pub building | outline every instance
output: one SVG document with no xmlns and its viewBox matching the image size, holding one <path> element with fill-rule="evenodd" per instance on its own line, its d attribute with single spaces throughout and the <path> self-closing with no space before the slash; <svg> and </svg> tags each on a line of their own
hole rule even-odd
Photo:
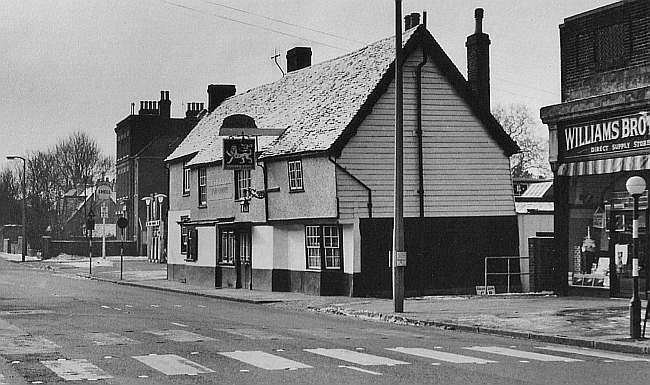
<svg viewBox="0 0 650 385">
<path fill-rule="evenodd" d="M 648 250 L 649 232 L 648 193 L 646 189 L 638 198 L 638 270 L 633 262 L 634 250 L 633 231 L 634 199 L 626 187 L 627 180 L 634 176 L 641 177 L 650 185 L 650 22 L 650 2 L 643 0 L 621 1 L 568 18 L 560 26 L 562 103 L 542 108 L 539 116 L 549 129 L 549 159 L 554 173 L 555 203 L 554 231 L 555 241 L 553 256 L 555 286 L 559 294 L 631 298 L 633 292 L 634 272 L 639 271 L 639 291 L 648 297 Z"/>
</svg>

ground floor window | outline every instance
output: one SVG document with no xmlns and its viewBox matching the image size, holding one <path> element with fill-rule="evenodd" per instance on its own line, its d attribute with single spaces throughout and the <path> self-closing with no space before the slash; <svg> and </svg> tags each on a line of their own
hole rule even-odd
<svg viewBox="0 0 650 385">
<path fill-rule="evenodd" d="M 187 238 L 186 245 L 186 260 L 191 261 L 198 261 L 198 230 L 194 227 L 186 227 L 186 235 L 187 233 L 186 240 Z"/>
<path fill-rule="evenodd" d="M 342 265 L 342 244 L 341 240 L 342 236 L 340 227 L 335 225 L 324 225 L 320 226 L 305 226 L 305 238 L 307 265 L 308 269 L 321 269 L 323 265 L 327 269 L 340 269 Z"/>
<path fill-rule="evenodd" d="M 224 264 L 234 264 L 235 258 L 235 231 L 232 229 L 228 230 L 220 230 L 220 242 L 219 263 Z"/>
<path fill-rule="evenodd" d="M 251 259 L 251 240 L 250 229 L 244 228 L 239 229 L 231 228 L 223 228 L 218 231 L 219 236 L 218 257 L 218 262 L 221 264 L 228 264 L 233 265 L 238 262 L 243 263 L 250 263 Z"/>
</svg>

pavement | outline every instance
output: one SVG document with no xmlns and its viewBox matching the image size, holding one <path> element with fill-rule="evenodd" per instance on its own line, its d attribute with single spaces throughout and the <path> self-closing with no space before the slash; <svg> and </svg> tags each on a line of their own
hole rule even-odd
<svg viewBox="0 0 650 385">
<path fill-rule="evenodd" d="M 92 275 L 89 258 L 63 255 L 53 259 L 45 260 L 27 256 L 25 262 L 21 262 L 21 255 L 0 253 L 0 258 L 34 268 L 46 269 L 58 274 L 71 274 L 97 280 L 164 291 L 185 293 L 218 299 L 360 318 L 368 321 L 397 323 L 423 327 L 432 327 L 463 332 L 482 333 L 534 340 L 546 343 L 553 343 L 625 353 L 650 355 L 650 339 L 630 339 L 629 334 L 629 299 L 578 297 L 560 297 L 550 293 L 542 293 L 478 296 L 430 296 L 404 299 L 404 312 L 394 313 L 394 302 L 388 299 L 329 296 L 313 296 L 300 293 L 270 292 L 240 289 L 202 287 L 167 280 L 167 265 L 149 262 L 146 257 L 94 257 L 92 261 Z M 642 321 L 645 316 L 646 304 L 645 299 L 642 303 Z M 650 321 L 645 336 L 650 337 Z"/>
</svg>

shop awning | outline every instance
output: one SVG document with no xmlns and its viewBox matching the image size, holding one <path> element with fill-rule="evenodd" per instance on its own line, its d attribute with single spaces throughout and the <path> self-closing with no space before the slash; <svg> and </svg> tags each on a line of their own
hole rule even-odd
<svg viewBox="0 0 650 385">
<path fill-rule="evenodd" d="M 576 162 L 561 164 L 557 173 L 560 176 L 571 176 L 596 175 L 614 173 L 624 171 L 637 171 L 650 169 L 650 155 L 638 155 L 634 156 Z"/>
</svg>

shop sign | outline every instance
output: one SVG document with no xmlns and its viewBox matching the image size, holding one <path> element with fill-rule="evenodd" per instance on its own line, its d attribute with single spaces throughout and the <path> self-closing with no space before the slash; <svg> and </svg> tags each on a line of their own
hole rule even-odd
<svg viewBox="0 0 650 385">
<path fill-rule="evenodd" d="M 255 167 L 255 139 L 251 138 L 224 138 L 223 143 L 223 169 L 228 170 L 253 170 Z"/>
<path fill-rule="evenodd" d="M 574 160 L 582 158 L 593 158 L 605 156 L 619 156 L 640 153 L 646 153 L 650 148 L 650 116 L 648 112 L 640 112 L 635 114 L 626 116 L 600 120 L 564 128 L 562 133 L 564 158 L 568 160 Z"/>
</svg>

